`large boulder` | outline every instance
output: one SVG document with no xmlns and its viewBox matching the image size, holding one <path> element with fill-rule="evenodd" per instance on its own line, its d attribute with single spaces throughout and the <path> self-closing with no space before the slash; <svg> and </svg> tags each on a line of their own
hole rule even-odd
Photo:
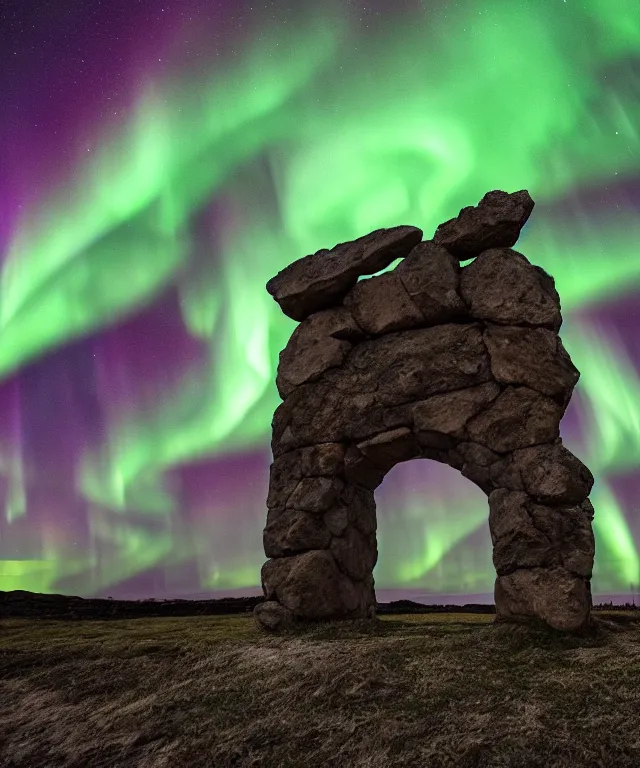
<svg viewBox="0 0 640 768">
<path fill-rule="evenodd" d="M 297 386 L 307 381 L 311 381 L 330 368 L 340 366 L 344 361 L 348 353 L 353 347 L 353 343 L 366 338 L 364 331 L 358 326 L 350 312 L 344 307 L 336 307 L 315 313 L 302 322 L 294 331 L 288 343 L 280 354 L 276 382 L 279 394 L 284 398 Z"/>
<path fill-rule="evenodd" d="M 420 311 L 427 325 L 443 323 L 468 316 L 467 308 L 459 293 L 460 269 L 459 260 L 443 247 L 436 245 L 432 240 L 418 243 L 412 250 L 396 267 L 394 272 L 400 279 L 413 303 Z"/>
<path fill-rule="evenodd" d="M 495 190 L 486 194 L 476 206 L 471 206 L 461 209 L 458 216 L 439 225 L 433 237 L 433 242 L 443 247 L 460 260 L 473 258 L 483 251 L 492 248 L 511 248 L 516 242 L 522 228 L 527 221 L 534 207 L 534 202 L 526 189 L 511 193 Z"/>
<path fill-rule="evenodd" d="M 534 268 L 522 253 L 506 248 L 484 250 L 476 259 L 461 270 L 460 293 L 474 318 L 498 324 L 548 328 L 555 332 L 561 327 L 562 321 L 560 302 L 553 279 Z"/>
<path fill-rule="evenodd" d="M 524 385 L 567 405 L 573 390 L 579 379 L 580 373 L 573 364 L 558 335 L 549 329 L 540 327 L 502 326 L 487 322 L 484 334 L 484 340 L 491 358 L 491 371 L 496 381 L 502 384 Z"/>
<path fill-rule="evenodd" d="M 267 291 L 278 303 L 284 314 L 298 321 L 302 321 L 312 313 L 336 305 L 355 284 L 360 276 L 375 274 L 390 265 L 394 260 L 406 256 L 422 237 L 423 231 L 413 226 L 398 226 L 393 228 L 376 230 L 353 241 L 338 244 L 331 249 L 322 249 L 288 265 L 267 283 Z"/>
</svg>

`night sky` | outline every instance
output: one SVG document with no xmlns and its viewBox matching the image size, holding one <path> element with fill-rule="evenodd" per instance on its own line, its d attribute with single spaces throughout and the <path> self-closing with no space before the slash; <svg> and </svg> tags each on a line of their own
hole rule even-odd
<svg viewBox="0 0 640 768">
<path fill-rule="evenodd" d="M 528 190 L 537 204 L 515 247 L 555 277 L 565 321 L 559 334 L 582 375 L 560 429 L 565 445 L 593 471 L 596 545 L 593 594 L 630 596 L 640 577 L 640 0 L 460 0 L 265 3 L 236 0 L 0 0 L 0 588 L 129 598 L 259 594 L 273 412 L 280 401 L 274 382 L 278 355 L 295 327 L 265 290 L 266 281 L 294 259 L 386 226 L 415 225 L 430 239 L 437 225 L 493 189 Z M 379 560 L 374 572 L 378 598 L 491 602 L 494 581 L 486 495 L 450 467 L 418 460 L 394 467 L 377 491 Z"/>
</svg>

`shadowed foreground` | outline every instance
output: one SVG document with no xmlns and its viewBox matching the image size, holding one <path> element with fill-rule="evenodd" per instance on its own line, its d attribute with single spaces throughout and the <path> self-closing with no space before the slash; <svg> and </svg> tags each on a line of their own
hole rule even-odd
<svg viewBox="0 0 640 768">
<path fill-rule="evenodd" d="M 248 616 L 235 616 L 68 622 L 10 619 L 0 625 L 0 767 L 5 768 L 75 766 L 114 768 L 127 766 L 179 768 L 183 766 L 297 768 L 328 765 L 349 768 L 462 766 L 466 768 L 637 767 L 640 763 L 640 613 L 625 617 L 599 613 L 596 629 L 580 637 L 510 625 L 492 626 L 493 616 L 461 615 L 386 616 L 368 624 L 339 622 L 272 635 L 262 634 Z"/>
</svg>

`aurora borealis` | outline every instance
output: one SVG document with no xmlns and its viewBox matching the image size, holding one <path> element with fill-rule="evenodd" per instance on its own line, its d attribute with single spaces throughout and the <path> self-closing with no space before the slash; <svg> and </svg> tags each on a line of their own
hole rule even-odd
<svg viewBox="0 0 640 768">
<path fill-rule="evenodd" d="M 298 3 L 188 0 L 4 1 L 0 20 L 0 589 L 133 598 L 258 594 L 273 412 L 280 401 L 274 384 L 278 356 L 295 326 L 266 292 L 265 282 L 292 260 L 384 227 L 411 223 L 431 237 L 436 226 L 493 189 L 528 189 L 537 205 L 515 248 L 555 277 L 565 321 L 559 333 L 581 376 L 561 427 L 562 440 L 596 476 L 592 494 L 596 548 L 593 595 L 630 594 L 640 579 L 640 0 L 492 0 Z M 494 578 L 486 496 L 452 468 L 418 460 L 395 467 L 377 491 L 379 560 L 374 572 L 378 597 L 492 594 Z"/>
</svg>

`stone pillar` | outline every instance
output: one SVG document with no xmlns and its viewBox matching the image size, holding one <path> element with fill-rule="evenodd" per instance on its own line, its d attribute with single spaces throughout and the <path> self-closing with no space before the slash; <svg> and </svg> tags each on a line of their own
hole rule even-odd
<svg viewBox="0 0 640 768">
<path fill-rule="evenodd" d="M 295 619 L 320 620 L 374 618 L 376 604 L 372 572 L 377 560 L 375 504 L 373 492 L 346 480 L 344 467 L 345 449 L 341 443 L 326 443 L 283 454 L 272 463 L 267 522 L 263 535 L 265 553 L 270 558 L 263 566 L 261 576 L 266 602 L 256 607 L 255 615 L 263 626 L 274 629 L 290 625 Z"/>
<path fill-rule="evenodd" d="M 495 593 L 497 621 L 537 617 L 555 629 L 567 631 L 580 630 L 588 625 L 591 606 L 590 582 L 595 552 L 595 543 L 591 523 L 595 512 L 588 498 L 594 479 L 587 468 L 557 440 L 551 444 L 537 446 L 513 452 L 508 470 L 503 472 L 503 487 L 495 490 L 489 495 L 489 525 L 494 548 L 493 559 L 497 574 Z"/>
</svg>

